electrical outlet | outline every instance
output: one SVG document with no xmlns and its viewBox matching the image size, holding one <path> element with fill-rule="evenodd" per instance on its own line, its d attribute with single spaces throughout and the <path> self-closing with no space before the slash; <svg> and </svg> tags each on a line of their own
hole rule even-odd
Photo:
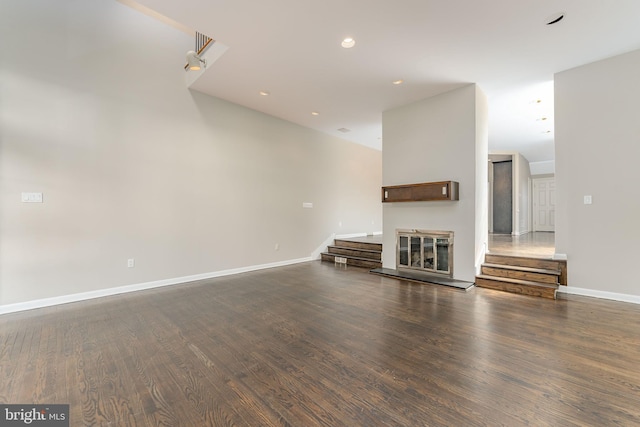
<svg viewBox="0 0 640 427">
<path fill-rule="evenodd" d="M 135 260 L 133 259 L 128 259 L 127 263 L 127 267 L 130 268 L 136 267 L 135 266 Z"/>
</svg>

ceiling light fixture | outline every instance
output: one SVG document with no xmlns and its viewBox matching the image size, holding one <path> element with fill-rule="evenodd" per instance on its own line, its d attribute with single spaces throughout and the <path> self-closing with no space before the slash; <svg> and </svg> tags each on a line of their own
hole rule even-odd
<svg viewBox="0 0 640 427">
<path fill-rule="evenodd" d="M 265 90 L 261 91 L 258 93 L 262 96 L 269 96 L 270 94 L 270 92 L 268 91 L 263 91 Z"/>
<path fill-rule="evenodd" d="M 404 81 L 403 79 L 399 79 L 392 82 L 395 85 L 399 85 L 403 83 Z"/>
<path fill-rule="evenodd" d="M 202 58 L 194 51 L 189 51 L 186 55 L 188 65 L 188 69 L 192 71 L 199 71 L 202 67 L 206 69 L 206 60 Z"/>
<path fill-rule="evenodd" d="M 344 41 L 341 42 L 341 46 L 346 49 L 351 48 L 355 45 L 355 41 L 353 38 L 349 37 L 346 38 L 342 40 Z"/>
<path fill-rule="evenodd" d="M 316 116 L 318 116 L 320 113 L 316 111 L 312 111 L 311 114 L 311 115 Z"/>
</svg>

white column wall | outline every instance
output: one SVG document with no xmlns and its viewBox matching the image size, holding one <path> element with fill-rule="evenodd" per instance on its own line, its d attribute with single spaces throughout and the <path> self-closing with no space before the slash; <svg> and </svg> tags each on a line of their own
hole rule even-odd
<svg viewBox="0 0 640 427">
<path fill-rule="evenodd" d="M 383 185 L 392 185 L 451 180 L 460 182 L 460 201 L 383 203 L 383 228 L 384 242 L 383 265 L 387 268 L 395 268 L 395 230 L 400 228 L 454 231 L 454 277 L 461 280 L 474 281 L 478 263 L 482 256 L 487 227 L 487 159 L 486 102 L 483 95 L 474 84 L 383 113 Z"/>
<path fill-rule="evenodd" d="M 601 292 L 640 296 L 640 280 L 637 275 L 640 252 L 640 228 L 637 223 L 640 216 L 639 168 L 640 152 L 640 85 L 637 80 L 640 73 L 640 50 L 555 74 L 555 143 L 556 151 L 555 172 L 557 192 L 556 229 L 556 252 L 568 257 L 568 286 Z M 586 195 L 592 196 L 592 204 L 583 204 Z"/>
</svg>

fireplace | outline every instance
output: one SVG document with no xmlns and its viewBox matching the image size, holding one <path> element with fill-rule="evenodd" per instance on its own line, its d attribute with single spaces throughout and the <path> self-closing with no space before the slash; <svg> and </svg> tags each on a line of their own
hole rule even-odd
<svg viewBox="0 0 640 427">
<path fill-rule="evenodd" d="M 453 231 L 436 231 L 418 230 L 414 229 L 410 230 L 396 229 L 396 269 L 399 271 L 406 270 L 437 274 L 453 278 Z"/>
</svg>

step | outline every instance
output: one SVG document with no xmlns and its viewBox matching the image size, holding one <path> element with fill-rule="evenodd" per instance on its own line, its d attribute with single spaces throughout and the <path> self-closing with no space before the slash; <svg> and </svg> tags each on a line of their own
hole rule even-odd
<svg viewBox="0 0 640 427">
<path fill-rule="evenodd" d="M 361 258 L 370 259 L 378 261 L 382 261 L 382 253 L 379 251 L 363 249 L 346 247 L 338 246 L 334 246 L 332 245 L 328 247 L 327 253 L 334 254 L 342 256 L 349 256 Z"/>
<path fill-rule="evenodd" d="M 439 275 L 415 271 L 399 270 L 383 268 L 370 269 L 370 273 L 387 277 L 418 283 L 425 283 L 441 285 L 467 290 L 473 287 L 475 283 L 450 278 Z"/>
<path fill-rule="evenodd" d="M 351 248 L 368 250 L 382 252 L 382 243 L 363 242 L 348 240 L 338 239 L 334 239 L 334 245 L 337 246 Z"/>
<path fill-rule="evenodd" d="M 480 275 L 476 277 L 476 286 L 526 295 L 533 296 L 556 299 L 556 292 L 559 286 L 535 282 L 531 281 L 498 277 L 492 276 Z"/>
<path fill-rule="evenodd" d="M 560 273 L 558 282 L 562 285 L 567 285 L 567 262 L 564 260 L 554 260 L 546 258 L 537 258 L 513 256 L 506 255 L 486 254 L 485 257 L 485 263 L 516 266 L 559 271 Z"/>
<path fill-rule="evenodd" d="M 346 259 L 346 263 L 348 266 L 361 267 L 370 269 L 382 267 L 382 262 L 369 259 L 349 256 L 345 256 L 337 255 L 325 252 L 326 253 L 321 253 L 321 260 L 329 262 L 335 262 L 335 257 L 338 256 Z"/>
<path fill-rule="evenodd" d="M 556 270 L 543 269 L 496 264 L 482 264 L 481 270 L 483 275 L 517 279 L 543 283 L 557 285 L 560 272 Z"/>
<path fill-rule="evenodd" d="M 485 263 L 517 266 L 524 267 L 536 268 L 554 270 L 558 270 L 558 261 L 546 258 L 537 258 L 503 255 L 485 254 Z"/>
</svg>

